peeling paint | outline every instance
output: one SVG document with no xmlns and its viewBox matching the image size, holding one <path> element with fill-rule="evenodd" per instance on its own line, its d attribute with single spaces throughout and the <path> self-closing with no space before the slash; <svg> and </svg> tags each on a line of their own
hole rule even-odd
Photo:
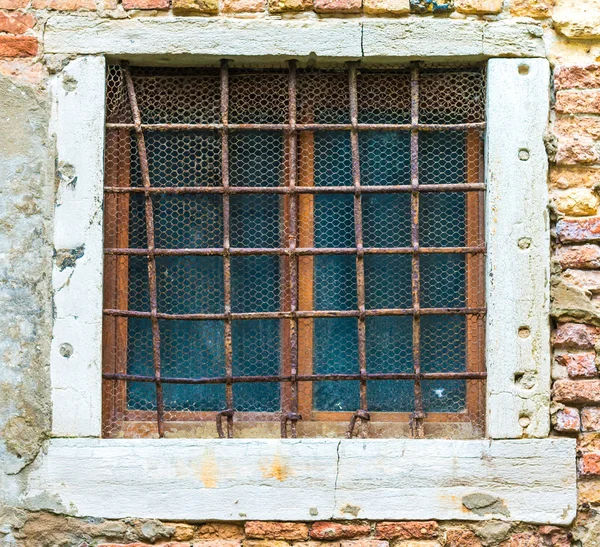
<svg viewBox="0 0 600 547">
<path fill-rule="evenodd" d="M 77 260 L 84 256 L 85 249 L 85 245 L 81 245 L 71 249 L 56 249 L 54 255 L 54 259 L 59 271 L 63 271 L 67 268 L 74 268 Z"/>
</svg>

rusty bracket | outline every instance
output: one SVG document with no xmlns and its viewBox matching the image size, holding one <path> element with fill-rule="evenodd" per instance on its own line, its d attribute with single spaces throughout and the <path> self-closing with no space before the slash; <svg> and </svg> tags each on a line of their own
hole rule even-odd
<svg viewBox="0 0 600 547">
<path fill-rule="evenodd" d="M 216 416 L 216 427 L 219 438 L 225 438 L 226 436 L 223 429 L 222 418 L 224 417 L 229 418 L 233 418 L 235 410 L 231 408 L 219 412 Z M 228 433 L 227 437 L 231 437 Z"/>
<path fill-rule="evenodd" d="M 289 412 L 281 416 L 281 438 L 288 438 L 287 431 L 287 425 L 289 421 L 291 423 L 292 431 L 292 437 L 295 437 L 295 428 L 298 421 L 302 419 L 302 417 L 299 413 L 293 412 Z"/>
<path fill-rule="evenodd" d="M 353 415 L 351 419 L 347 428 L 346 435 L 347 438 L 352 438 L 357 420 L 361 420 L 361 424 L 363 425 L 370 420 L 370 414 L 367 410 L 359 409 Z"/>
</svg>

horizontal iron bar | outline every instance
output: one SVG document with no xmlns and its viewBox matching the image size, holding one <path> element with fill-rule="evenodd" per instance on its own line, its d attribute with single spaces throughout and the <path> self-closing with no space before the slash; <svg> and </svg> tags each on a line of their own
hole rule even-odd
<svg viewBox="0 0 600 547">
<path fill-rule="evenodd" d="M 361 312 L 357 310 L 345 310 L 341 311 L 325 310 L 298 311 L 294 312 L 289 311 L 267 312 L 239 312 L 227 314 L 223 313 L 203 314 L 177 314 L 157 313 L 155 318 L 165 320 L 223 320 L 227 319 L 236 320 L 280 319 L 289 318 L 324 318 L 386 316 L 433 315 L 482 315 L 486 313 L 486 308 L 424 308 L 414 309 L 410 308 L 402 309 L 372 309 Z M 103 313 L 108 316 L 119 317 L 150 318 L 154 315 L 150 312 L 146 312 L 130 310 L 104 309 Z"/>
<path fill-rule="evenodd" d="M 103 251 L 107 255 L 147 256 L 151 254 L 157 256 L 222 256 L 226 254 L 233 256 L 278 255 L 291 256 L 289 255 L 307 256 L 330 255 L 352 255 L 361 254 L 370 255 L 389 254 L 393 255 L 400 254 L 404 255 L 421 254 L 483 254 L 487 251 L 485 246 L 478 247 L 438 247 L 414 248 L 410 247 L 386 248 L 365 248 L 361 249 L 353 248 L 297 248 L 293 250 L 286 248 L 231 248 L 226 251 L 222 248 L 209 248 L 155 249 L 151 251 L 141 248 L 108 248 Z"/>
<path fill-rule="evenodd" d="M 280 124 L 223 124 L 219 123 L 209 124 L 186 124 L 182 123 L 142 124 L 142 129 L 153 131 L 191 131 L 200 130 L 211 131 L 224 130 L 281 131 L 295 130 L 300 131 L 348 131 L 355 129 L 366 131 L 410 131 L 414 129 L 421 131 L 439 131 L 485 129 L 486 122 L 473 122 L 469 123 L 447 124 L 368 124 L 361 123 L 355 124 L 304 124 L 300 123 L 293 125 L 288 123 Z M 107 129 L 134 129 L 136 125 L 128 123 L 106 123 Z"/>
<path fill-rule="evenodd" d="M 161 377 L 161 383 L 184 384 L 214 384 L 237 383 L 269 383 L 292 382 L 292 376 L 274 375 L 266 376 L 244 376 L 188 378 L 177 378 Z M 417 378 L 417 373 L 370 373 L 364 374 L 357 373 L 351 374 L 324 374 L 296 375 L 295 380 L 303 382 L 338 381 L 358 380 L 362 379 L 373 380 L 413 380 Z M 487 376 L 487 372 L 447 372 L 445 373 L 420 373 L 419 378 L 427 380 L 484 380 Z M 151 376 L 111 373 L 104 373 L 103 378 L 109 380 L 122 380 L 138 382 L 155 382 L 155 378 Z"/>
<path fill-rule="evenodd" d="M 416 190 L 409 184 L 404 185 L 376 186 L 362 186 L 358 189 L 353 186 L 297 186 L 292 188 L 288 186 L 272 187 L 231 187 L 225 188 L 221 186 L 177 187 L 153 187 L 148 189 L 141 187 L 112 187 L 108 186 L 103 189 L 107 193 L 143 193 L 168 194 L 292 194 L 350 194 L 373 193 L 383 194 L 388 193 L 410 193 Z M 477 192 L 486 190 L 486 183 L 461 183 L 457 184 L 434 184 L 420 185 L 416 188 L 417 192 L 425 193 L 436 192 Z"/>
</svg>

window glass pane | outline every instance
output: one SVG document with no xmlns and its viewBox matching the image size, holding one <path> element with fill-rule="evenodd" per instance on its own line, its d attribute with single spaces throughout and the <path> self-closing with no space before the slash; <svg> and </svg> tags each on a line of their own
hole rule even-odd
<svg viewBox="0 0 600 547">
<path fill-rule="evenodd" d="M 237 131 L 229 134 L 229 167 L 230 185 L 234 187 L 266 187 L 281 186 L 285 184 L 284 171 L 284 136 L 282 132 L 268 131 Z"/>
<path fill-rule="evenodd" d="M 203 256 L 158 256 L 156 261 L 158 296 L 158 309 L 160 313 L 179 314 L 210 313 L 224 313 L 223 276 L 223 257 Z M 197 290 L 201 286 L 205 290 Z"/>
<path fill-rule="evenodd" d="M 280 259 L 276 256 L 233 256 L 231 260 L 231 277 L 232 311 L 236 313 L 259 312 L 271 312 L 280 310 L 282 291 L 280 279 Z"/>
<path fill-rule="evenodd" d="M 411 255 L 366 255 L 364 259 L 365 283 L 365 303 L 367 309 L 402 308 L 411 308 L 412 304 L 411 284 L 412 278 Z"/>
<path fill-rule="evenodd" d="M 366 344 L 368 368 L 369 372 L 382 372 L 413 373 L 412 342 L 412 317 L 407 316 L 366 317 Z M 411 412 L 414 408 L 414 391 L 413 382 L 408 380 L 396 380 L 392 381 L 368 381 L 367 386 L 367 392 L 369 407 L 372 411 L 389 412 Z"/>
<path fill-rule="evenodd" d="M 411 197 L 409 193 L 401 193 L 399 194 L 363 194 L 362 199 L 363 223 L 363 243 L 365 247 L 385 248 L 390 247 L 411 247 Z"/>
<path fill-rule="evenodd" d="M 314 371 L 318 374 L 349 373 L 357 373 L 358 352 L 357 339 L 358 327 L 356 318 L 335 318 L 333 319 L 315 319 L 314 324 L 315 339 L 314 344 Z M 314 383 L 313 409 L 321 411 L 355 411 L 359 406 L 359 381 L 322 381 Z"/>
<path fill-rule="evenodd" d="M 332 131 L 318 131 L 314 133 L 313 142 L 310 144 L 315 147 L 312 153 L 314 159 L 314 186 L 353 186 L 350 132 Z"/>
<path fill-rule="evenodd" d="M 280 351 L 280 334 L 281 328 L 279 320 L 244 320 L 232 322 L 233 360 L 233 372 L 235 376 L 279 375 L 281 358 Z M 240 383 L 234 385 L 233 390 L 236 408 L 241 411 L 260 412 L 274 412 L 280 409 L 280 384 L 274 382 L 270 383 Z"/>
<path fill-rule="evenodd" d="M 367 186 L 386 185 L 405 185 L 410 184 L 410 131 L 367 131 L 359 133 L 359 146 L 361 177 L 361 185 Z"/>
<path fill-rule="evenodd" d="M 337 255 L 329 256 L 315 256 L 314 261 L 314 294 L 315 310 L 357 310 L 356 273 L 356 258 L 351 255 Z"/>
<path fill-rule="evenodd" d="M 231 195 L 230 200 L 231 228 L 231 246 L 243 248 L 274 248 L 279 247 L 281 238 L 281 226 L 280 217 L 282 204 L 280 203 L 281 199 L 278 195 L 266 195 Z"/>
</svg>

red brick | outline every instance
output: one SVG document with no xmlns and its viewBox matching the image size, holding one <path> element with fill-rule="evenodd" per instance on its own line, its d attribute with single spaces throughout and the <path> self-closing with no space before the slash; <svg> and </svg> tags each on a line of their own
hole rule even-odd
<svg viewBox="0 0 600 547">
<path fill-rule="evenodd" d="M 314 539 L 326 540 L 349 539 L 368 535 L 371 530 L 370 524 L 345 524 L 326 521 L 321 522 L 317 522 L 312 525 L 310 531 L 310 537 Z"/>
<path fill-rule="evenodd" d="M 584 114 L 596 114 L 600 113 L 600 90 L 567 90 L 565 91 L 558 91 L 556 95 L 556 102 L 555 107 L 557 113 Z"/>
<path fill-rule="evenodd" d="M 446 533 L 446 540 L 445 547 L 481 547 L 481 542 L 472 530 L 460 529 L 449 529 Z"/>
<path fill-rule="evenodd" d="M 568 374 L 572 378 L 588 377 L 593 377 L 597 376 L 598 371 L 595 364 L 595 358 L 596 356 L 594 352 L 584 352 L 586 353 L 565 354 L 557 355 L 556 358 L 557 363 L 563 366 L 566 366 Z"/>
<path fill-rule="evenodd" d="M 575 117 L 569 116 L 559 118 L 555 121 L 554 128 L 554 133 L 561 135 L 572 137 L 577 135 L 590 137 L 594 139 L 600 139 L 600 119 L 593 117 Z"/>
<path fill-rule="evenodd" d="M 304 540 L 308 538 L 308 527 L 305 523 L 282 522 L 256 521 L 248 521 L 245 525 L 245 533 L 248 538 L 286 540 Z"/>
<path fill-rule="evenodd" d="M 95 0 L 32 0 L 32 7 L 35 9 L 45 9 L 67 11 L 83 10 L 92 11 L 96 10 Z"/>
<path fill-rule="evenodd" d="M 594 349 L 595 345 L 600 339 L 600 328 L 588 325 L 576 323 L 560 323 L 554 333 L 553 342 L 554 348 Z"/>
<path fill-rule="evenodd" d="M 543 544 L 552 547 L 571 547 L 571 533 L 567 530 L 554 526 L 541 526 L 538 531 L 544 540 Z"/>
<path fill-rule="evenodd" d="M 581 411 L 582 430 L 588 432 L 593 432 L 597 431 L 600 432 L 600 407 L 585 407 Z"/>
<path fill-rule="evenodd" d="M 581 426 L 581 422 L 578 408 L 566 407 L 559 410 L 553 416 L 553 420 L 554 429 L 559 432 L 570 433 L 580 432 Z"/>
<path fill-rule="evenodd" d="M 233 13 L 256 12 L 264 11 L 266 3 L 265 0 L 223 0 L 222 9 L 224 13 Z"/>
<path fill-rule="evenodd" d="M 589 65 L 582 65 L 562 66 L 557 69 L 555 73 L 555 86 L 557 90 L 561 90 L 573 88 L 600 88 L 600 64 L 591 64 Z"/>
<path fill-rule="evenodd" d="M 581 404 L 596 403 L 600 403 L 600 380 L 566 380 L 562 379 L 555 382 L 553 386 L 553 397 L 556 402 L 565 403 L 576 403 Z"/>
<path fill-rule="evenodd" d="M 0 32 L 3 32 L 15 35 L 23 34 L 28 30 L 33 28 L 36 20 L 34 16 L 30 14 L 19 12 L 0 12 Z"/>
<path fill-rule="evenodd" d="M 196 537 L 203 539 L 244 539 L 244 527 L 240 524 L 221 522 L 205 523 L 196 529 Z"/>
<path fill-rule="evenodd" d="M 141 10 L 153 10 L 168 9 L 170 6 L 170 0 L 123 0 L 122 4 L 125 10 L 131 10 L 137 9 Z"/>
<path fill-rule="evenodd" d="M 588 476 L 596 476 L 600 475 L 600 452 L 583 453 L 579 460 L 579 470 L 581 475 Z"/>
<path fill-rule="evenodd" d="M 595 163 L 600 159 L 595 148 L 595 142 L 592 137 L 577 135 L 570 138 L 560 138 L 555 159 L 556 163 L 560 165 L 571 165 Z"/>
<path fill-rule="evenodd" d="M 556 228 L 556 232 L 560 241 L 564 243 L 579 243 L 600 241 L 600 217 L 594 217 L 582 219 L 564 219 L 557 222 Z"/>
<path fill-rule="evenodd" d="M 517 533 L 519 534 L 514 534 L 507 540 L 501 543 L 501 547 L 542 547 L 542 541 L 540 537 L 536 534 L 528 533 Z"/>
<path fill-rule="evenodd" d="M 578 501 L 580 505 L 587 504 L 600 505 L 600 479 L 596 478 L 589 478 L 586 480 L 582 480 L 578 481 Z"/>
<path fill-rule="evenodd" d="M 381 522 L 376 525 L 376 537 L 383 539 L 429 539 L 437 537 L 438 533 L 438 523 L 434 521 L 409 521 L 405 522 Z"/>
<path fill-rule="evenodd" d="M 5 9 L 9 10 L 26 8 L 29 6 L 30 0 L 0 0 L 0 9 Z"/>
<path fill-rule="evenodd" d="M 389 542 L 387 541 L 372 539 L 360 539 L 356 540 L 346 540 L 341 542 L 341 547 L 389 547 Z"/>
<path fill-rule="evenodd" d="M 156 547 L 150 544 L 144 543 L 137 543 L 119 544 L 113 543 L 103 544 L 99 544 L 98 547 Z M 169 542 L 164 544 L 159 547 L 190 547 L 190 542 L 181 543 L 183 542 Z"/>
<path fill-rule="evenodd" d="M 313 4 L 314 8 L 314 11 L 322 13 L 360 13 L 362 6 L 362 0 L 314 0 Z"/>
<path fill-rule="evenodd" d="M 577 438 L 577 449 L 579 453 L 590 452 L 600 452 L 600 432 L 582 432 Z"/>
<path fill-rule="evenodd" d="M 24 36 L 16 36 L 0 35 L 0 57 L 27 57 L 36 56 L 38 49 L 38 45 L 36 37 Z"/>
<path fill-rule="evenodd" d="M 550 16 L 554 5 L 554 0 L 511 0 L 510 5 L 510 9 L 511 15 L 518 17 L 546 18 Z"/>
<path fill-rule="evenodd" d="M 600 168 L 596 167 L 570 166 L 561 166 L 551 165 L 549 175 L 549 183 L 551 188 L 563 189 L 574 188 L 585 188 L 594 189 L 600 182 Z"/>
<path fill-rule="evenodd" d="M 571 268 L 580 269 L 600 269 L 600 246 L 591 244 L 586 244 L 586 245 L 567 247 L 562 247 L 557 250 L 556 257 L 563 269 Z"/>
<path fill-rule="evenodd" d="M 196 540 L 193 544 L 193 547 L 240 547 L 242 543 L 242 540 L 222 539 L 204 539 L 200 540 Z"/>
</svg>

